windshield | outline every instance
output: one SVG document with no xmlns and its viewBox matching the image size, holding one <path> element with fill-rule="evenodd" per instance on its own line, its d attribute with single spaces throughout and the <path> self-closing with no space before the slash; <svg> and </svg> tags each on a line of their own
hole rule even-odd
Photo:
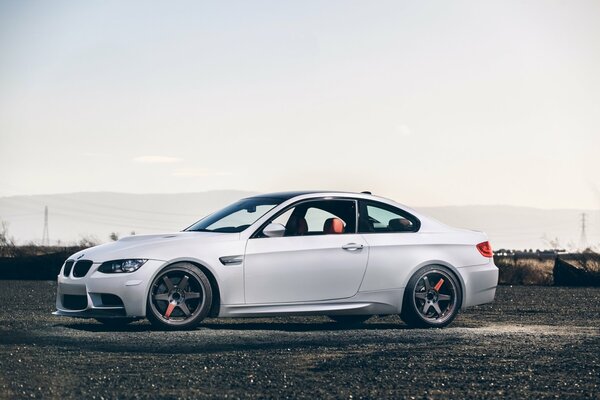
<svg viewBox="0 0 600 400">
<path fill-rule="evenodd" d="M 282 202 L 284 199 L 260 197 L 241 200 L 202 219 L 185 230 L 186 231 L 223 232 L 242 232 L 270 210 Z"/>
</svg>

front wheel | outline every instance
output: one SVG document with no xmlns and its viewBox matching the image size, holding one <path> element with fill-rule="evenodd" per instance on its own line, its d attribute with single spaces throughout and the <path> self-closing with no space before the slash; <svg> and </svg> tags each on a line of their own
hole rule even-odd
<svg viewBox="0 0 600 400">
<path fill-rule="evenodd" d="M 451 323 L 456 316 L 462 303 L 462 290 L 453 273 L 445 267 L 439 266 L 428 266 L 419 270 L 410 280 L 405 290 L 401 316 L 402 320 L 410 326 L 424 328 L 444 327 Z"/>
<path fill-rule="evenodd" d="M 152 324 L 163 329 L 191 329 L 198 325 L 209 313 L 212 302 L 212 291 L 210 283 L 205 274 L 193 264 L 185 263 L 178 263 L 163 269 L 153 281 L 148 294 L 147 305 L 147 317 Z"/>
</svg>

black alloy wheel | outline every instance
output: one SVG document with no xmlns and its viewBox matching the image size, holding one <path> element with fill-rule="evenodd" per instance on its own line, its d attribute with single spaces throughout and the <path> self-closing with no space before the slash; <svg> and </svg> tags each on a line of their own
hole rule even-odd
<svg viewBox="0 0 600 400">
<path fill-rule="evenodd" d="M 455 276 L 448 268 L 440 266 L 428 266 L 419 270 L 410 280 L 405 290 L 403 308 L 401 317 L 409 326 L 427 328 L 448 326 L 456 316 L 462 304 L 462 290 Z"/>
<path fill-rule="evenodd" d="M 198 325 L 209 313 L 212 302 L 212 291 L 210 283 L 205 274 L 193 264 L 187 263 L 177 263 L 162 270 L 153 281 L 148 294 L 147 305 L 147 316 L 152 324 L 164 329 L 190 329 Z"/>
</svg>

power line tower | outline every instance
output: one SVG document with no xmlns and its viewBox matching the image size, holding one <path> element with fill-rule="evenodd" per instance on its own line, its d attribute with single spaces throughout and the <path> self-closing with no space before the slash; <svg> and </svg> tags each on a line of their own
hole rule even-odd
<svg viewBox="0 0 600 400">
<path fill-rule="evenodd" d="M 586 213 L 582 213 L 581 216 L 581 228 L 580 245 L 582 250 L 585 250 L 587 247 L 586 226 Z"/>
<path fill-rule="evenodd" d="M 42 239 L 42 245 L 45 246 L 49 246 L 49 237 L 48 216 L 48 208 L 49 207 L 45 206 L 44 215 L 44 225 Z"/>
</svg>

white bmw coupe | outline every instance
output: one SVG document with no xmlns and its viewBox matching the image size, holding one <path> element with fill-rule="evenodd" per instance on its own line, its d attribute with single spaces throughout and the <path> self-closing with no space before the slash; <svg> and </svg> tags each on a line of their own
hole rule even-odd
<svg viewBox="0 0 600 400">
<path fill-rule="evenodd" d="M 390 200 L 367 193 L 308 191 L 265 194 L 246 198 L 208 216 L 181 232 L 166 234 L 131 236 L 73 254 L 64 264 L 59 274 L 55 315 L 96 319 L 107 324 L 124 324 L 145 317 L 161 328 L 182 329 L 194 327 L 207 317 L 246 317 L 296 315 L 325 315 L 343 324 L 360 324 L 373 315 L 399 314 L 408 325 L 419 327 L 444 327 L 453 320 L 460 309 L 493 301 L 498 278 L 491 248 L 484 233 L 450 227 Z"/>
</svg>

